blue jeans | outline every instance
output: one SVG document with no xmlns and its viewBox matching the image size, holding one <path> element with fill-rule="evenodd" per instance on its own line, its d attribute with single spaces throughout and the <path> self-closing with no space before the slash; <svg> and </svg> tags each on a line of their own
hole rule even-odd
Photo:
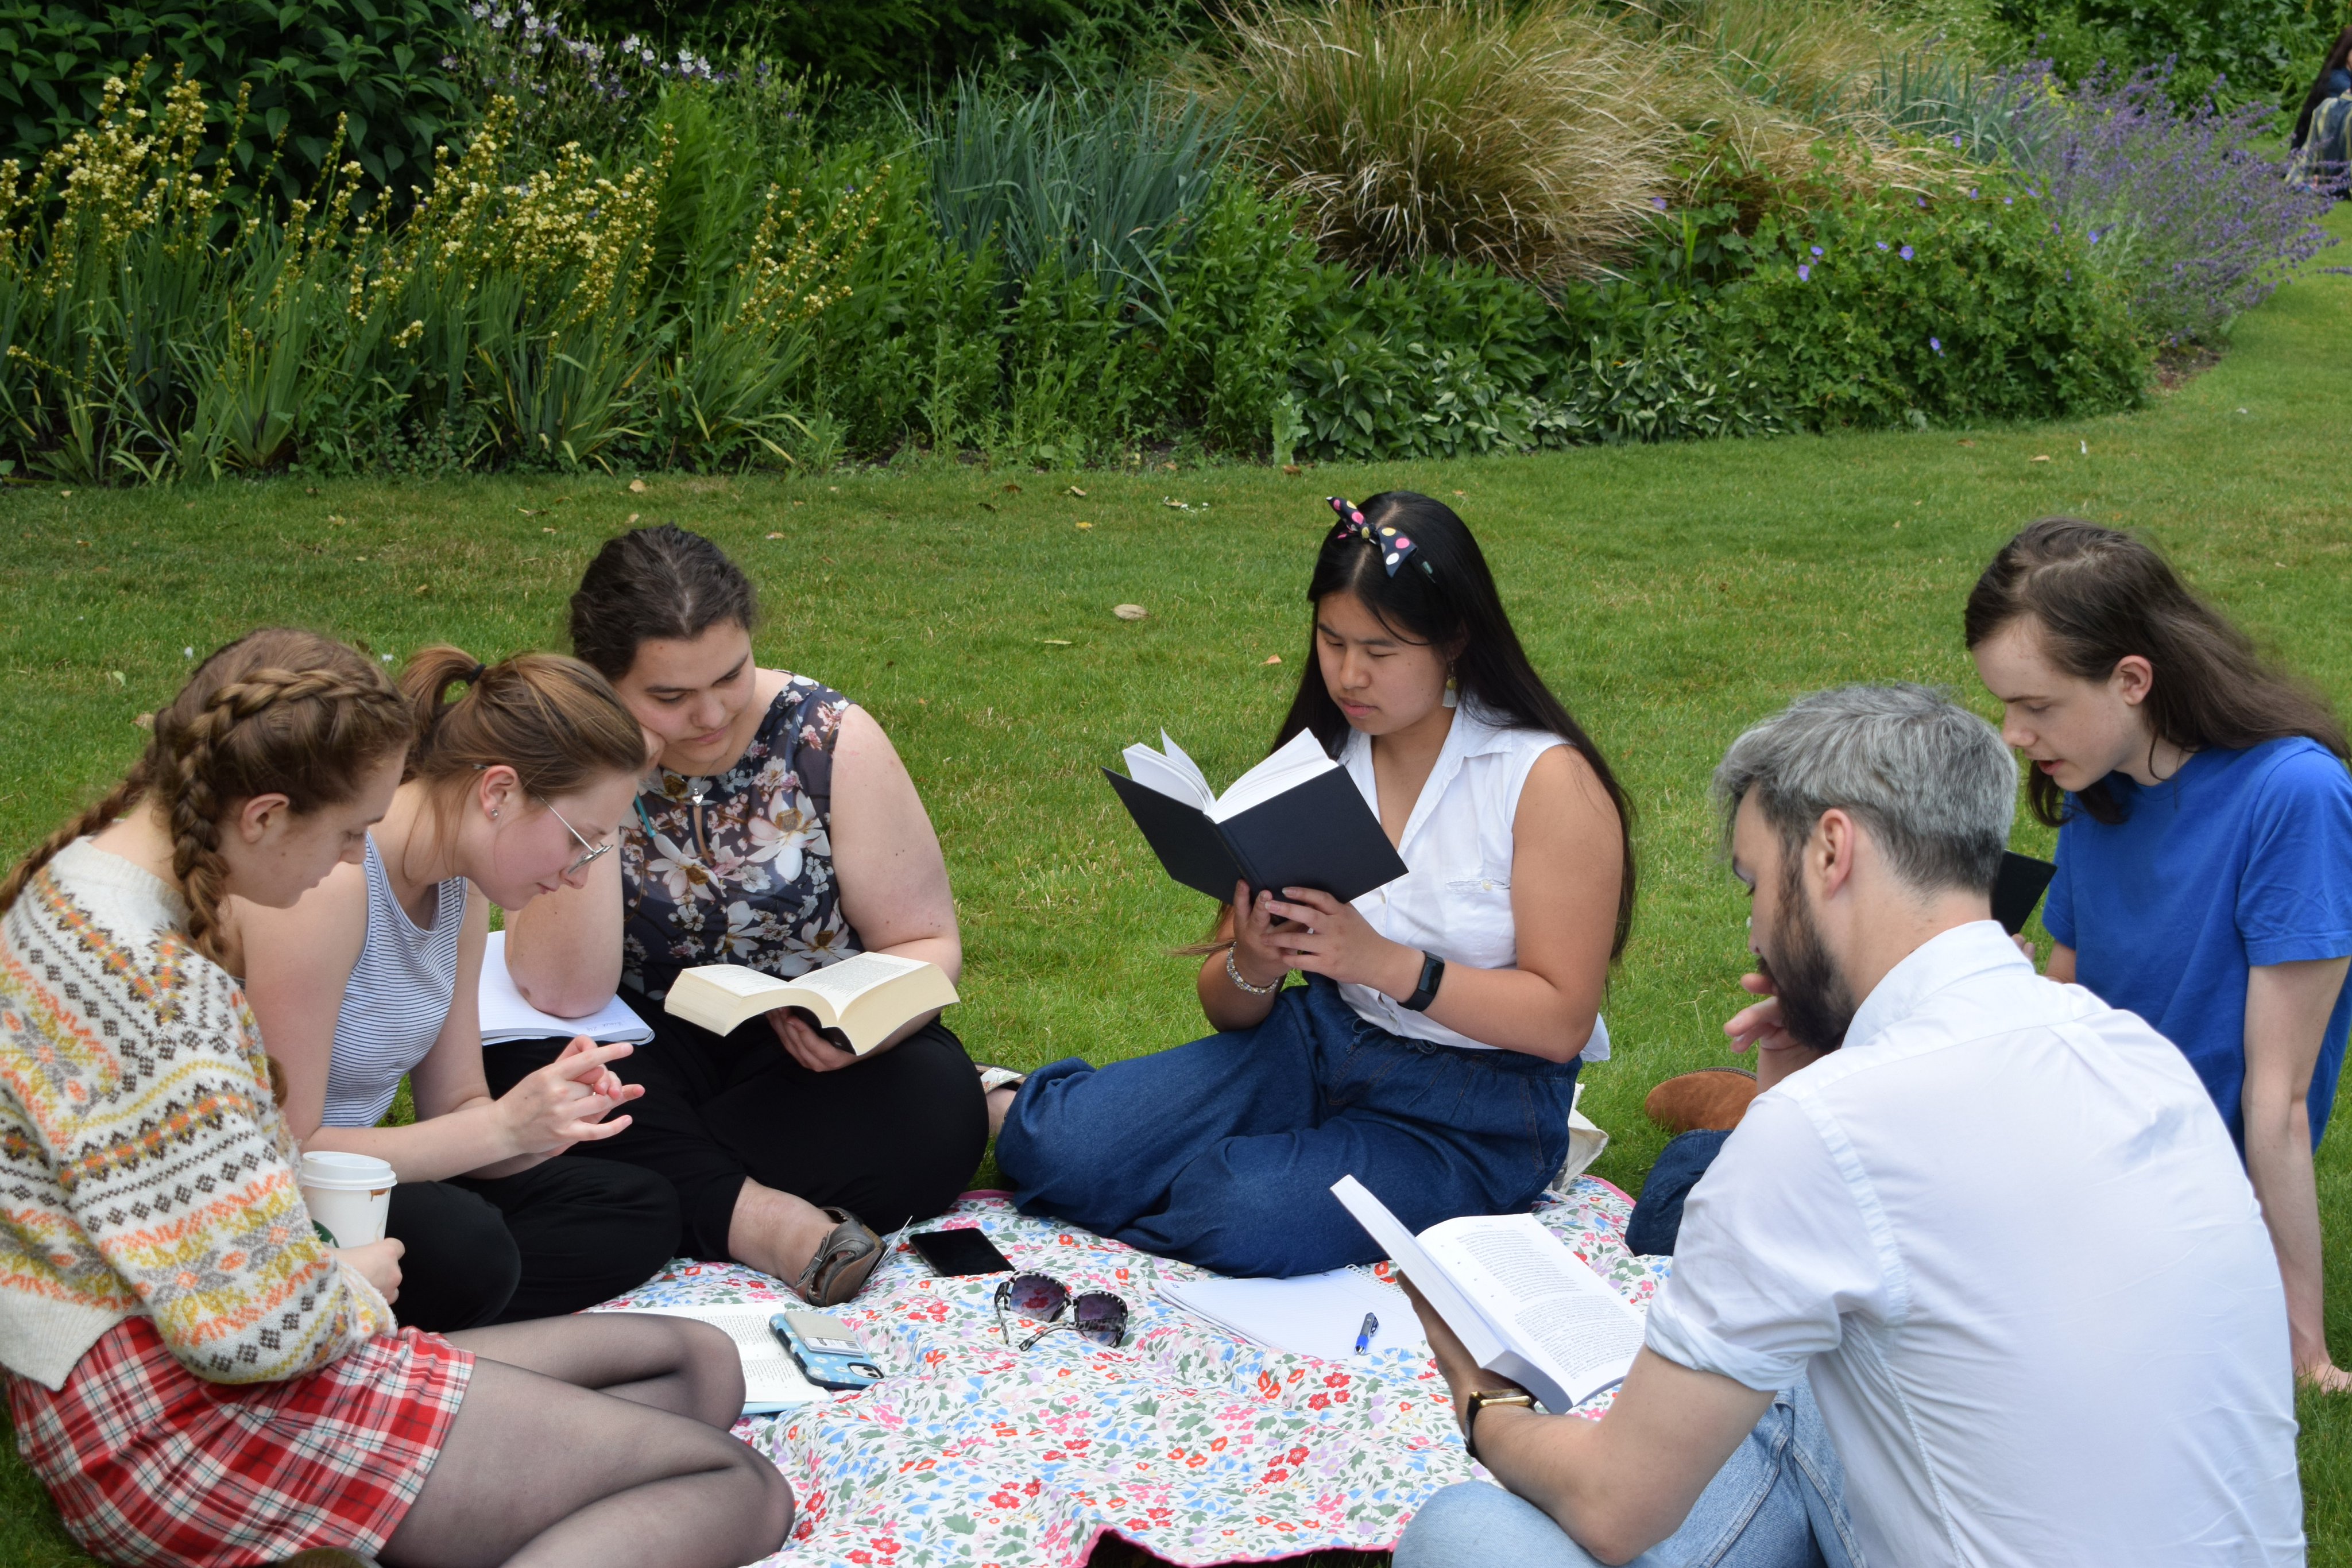
<svg viewBox="0 0 2352 1568">
<path fill-rule="evenodd" d="M 1686 1199 L 1715 1159 L 1730 1134 L 1727 1131 L 1702 1129 L 1685 1132 L 1670 1140 L 1651 1168 L 1626 1228 L 1626 1244 L 1633 1252 L 1644 1255 L 1671 1255 L 1675 1252 Z"/>
<path fill-rule="evenodd" d="M 1697 1499 L 1685 1521 L 1669 1538 L 1633 1559 L 1630 1568 L 1862 1568 L 1862 1557 L 1843 1505 L 1843 1469 L 1806 1385 L 1801 1384 L 1780 1396 Z M 1440 1490 L 1413 1518 L 1394 1554 L 1394 1568 L 1595 1568 L 1596 1562 L 1539 1508 L 1490 1483 L 1472 1480 Z"/>
<path fill-rule="evenodd" d="M 1238 1276 L 1288 1278 L 1378 1260 L 1383 1253 L 1328 1191 L 1342 1176 L 1354 1175 L 1415 1231 L 1454 1216 L 1527 1211 L 1564 1161 L 1577 1062 L 1554 1063 L 1522 1052 L 1469 1051 L 1395 1036 L 1359 1018 L 1328 979 L 1285 990 L 1264 1023 L 1097 1069 L 1073 1057 L 1032 1072 L 1008 1112 L 996 1153 L 1024 1214 L 1051 1215 L 1149 1251 Z"/>
</svg>

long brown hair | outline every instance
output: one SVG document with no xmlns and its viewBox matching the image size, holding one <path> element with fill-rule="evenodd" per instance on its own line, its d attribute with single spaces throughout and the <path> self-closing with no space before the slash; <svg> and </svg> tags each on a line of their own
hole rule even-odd
<svg viewBox="0 0 2352 1568">
<path fill-rule="evenodd" d="M 455 646 L 436 645 L 422 649 L 406 662 L 400 677 L 400 692 L 408 707 L 413 736 L 403 782 L 422 779 L 431 792 L 436 827 L 445 831 L 451 810 L 471 779 L 484 768 L 502 765 L 514 768 L 523 790 L 539 801 L 573 792 L 611 773 L 643 774 L 649 761 L 644 732 L 602 674 L 577 659 L 555 653 L 524 653 L 487 666 Z M 467 690 L 453 701 L 449 691 L 461 684 Z"/>
<path fill-rule="evenodd" d="M 1975 584 L 1963 612 L 1965 643 L 1971 651 L 2016 620 L 2029 617 L 2041 632 L 2042 645 L 2055 666 L 2076 678 L 2105 682 L 2126 655 L 2147 657 L 2155 677 L 2143 708 L 2156 738 L 2187 750 L 2242 749 L 2286 737 L 2307 737 L 2340 758 L 2352 754 L 2344 727 L 2323 695 L 2262 658 L 2246 634 L 2188 588 L 2157 550 L 2135 536 L 2074 517 L 2053 517 L 2032 523 L 2001 549 Z M 2038 768 L 2031 776 L 2028 796 L 2036 817 L 2052 826 L 2065 820 L 2064 791 Z M 2123 807 L 2103 779 L 2076 793 L 2076 801 L 2093 820 L 2112 824 L 2124 819 Z"/>
<path fill-rule="evenodd" d="M 410 716 L 392 683 L 377 664 L 339 642 L 305 630 L 268 629 L 253 632 L 210 655 L 170 704 L 154 716 L 152 740 L 124 779 L 27 854 L 0 885 L 0 912 L 12 905 L 29 879 L 74 840 L 102 829 L 142 804 L 162 809 L 173 838 L 173 869 L 189 905 L 184 932 L 194 948 L 215 963 L 224 963 L 218 916 L 228 869 L 219 854 L 219 824 L 236 802 L 264 793 L 283 793 L 297 815 L 349 800 L 369 767 L 400 752 L 410 739 Z"/>
<path fill-rule="evenodd" d="M 2347 26 L 2339 34 L 2326 54 L 2301 106 L 2291 137 L 2290 148 L 2300 148 L 2307 139 L 2312 119 L 2317 108 L 2328 97 L 2325 89 L 2326 78 L 2335 70 L 2352 66 L 2352 26 Z"/>
</svg>

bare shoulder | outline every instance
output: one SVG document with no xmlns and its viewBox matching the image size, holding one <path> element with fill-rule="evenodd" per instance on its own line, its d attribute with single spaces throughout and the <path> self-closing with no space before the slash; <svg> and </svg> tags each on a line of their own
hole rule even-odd
<svg viewBox="0 0 2352 1568">
<path fill-rule="evenodd" d="M 1549 817 L 1564 813 L 1578 817 L 1593 816 L 1614 822 L 1618 811 L 1592 765 L 1578 747 L 1564 742 L 1541 751 L 1531 768 L 1522 789 L 1517 814 L 1523 821 L 1531 808 Z"/>
<path fill-rule="evenodd" d="M 224 907 L 225 923 L 236 942 L 247 954 L 248 969 L 262 965 L 300 968 L 307 973 L 347 972 L 356 964 L 365 941 L 367 920 L 367 884 L 364 866 L 343 862 L 290 907 L 274 908 L 232 897 Z"/>
<path fill-rule="evenodd" d="M 853 703 L 843 713 L 833 747 L 837 792 L 844 779 L 855 780 L 906 776 L 906 768 L 883 727 L 865 708 Z"/>
</svg>

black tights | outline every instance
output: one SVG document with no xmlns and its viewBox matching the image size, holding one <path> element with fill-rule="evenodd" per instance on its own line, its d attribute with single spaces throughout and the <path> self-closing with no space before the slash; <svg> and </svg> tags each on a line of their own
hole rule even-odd
<svg viewBox="0 0 2352 1568">
<path fill-rule="evenodd" d="M 776 1552 L 791 1529 L 794 1506 L 790 1486 L 771 1462 L 728 1435 L 743 1401 L 740 1363 L 731 1341 L 709 1325 L 652 1314 L 611 1312 L 500 1325 L 447 1335 L 478 1357 L 460 1407 L 418 1497 L 380 1554 L 391 1568 L 631 1568 L 652 1563 L 690 1568 L 734 1568 Z"/>
</svg>

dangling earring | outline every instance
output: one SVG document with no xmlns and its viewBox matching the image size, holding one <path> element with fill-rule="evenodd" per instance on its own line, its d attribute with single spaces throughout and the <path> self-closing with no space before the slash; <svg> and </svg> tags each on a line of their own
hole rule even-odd
<svg viewBox="0 0 2352 1568">
<path fill-rule="evenodd" d="M 1455 708 L 1458 705 L 1458 682 L 1450 664 L 1449 673 L 1441 698 L 1442 706 L 1448 709 Z"/>
</svg>

